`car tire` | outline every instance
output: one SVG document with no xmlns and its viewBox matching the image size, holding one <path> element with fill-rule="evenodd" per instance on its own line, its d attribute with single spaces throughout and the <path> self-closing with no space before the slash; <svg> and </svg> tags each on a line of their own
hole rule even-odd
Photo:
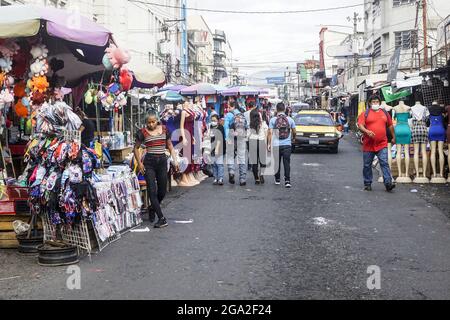
<svg viewBox="0 0 450 320">
<path fill-rule="evenodd" d="M 338 154 L 339 152 L 339 146 L 336 146 L 332 148 L 331 147 L 330 152 L 333 154 Z"/>
</svg>

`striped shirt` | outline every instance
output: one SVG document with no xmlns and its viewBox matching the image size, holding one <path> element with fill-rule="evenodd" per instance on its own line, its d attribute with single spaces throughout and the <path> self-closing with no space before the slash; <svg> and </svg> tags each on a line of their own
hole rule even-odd
<svg viewBox="0 0 450 320">
<path fill-rule="evenodd" d="M 136 135 L 136 142 L 139 143 L 144 144 L 147 150 L 147 153 L 150 154 L 161 155 L 165 153 L 167 146 L 167 141 L 170 140 L 170 135 L 169 135 L 165 126 L 162 126 L 162 133 L 157 135 L 151 135 L 147 128 L 141 129 Z"/>
</svg>

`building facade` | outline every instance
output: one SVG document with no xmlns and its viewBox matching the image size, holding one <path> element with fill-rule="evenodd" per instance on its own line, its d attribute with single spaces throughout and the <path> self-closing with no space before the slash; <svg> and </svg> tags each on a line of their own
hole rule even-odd
<svg viewBox="0 0 450 320">
<path fill-rule="evenodd" d="M 191 73 L 190 73 L 192 82 L 203 82 L 212 83 L 214 79 L 214 35 L 210 28 L 202 16 L 191 16 L 189 15 L 187 19 L 188 38 L 190 49 L 189 48 L 190 53 L 188 56 L 189 60 L 189 64 L 191 66 Z"/>
<path fill-rule="evenodd" d="M 213 35 L 214 41 L 214 83 L 224 85 L 232 85 L 233 61 L 233 54 L 231 46 L 229 41 L 226 36 L 225 32 L 221 30 L 215 30 L 214 37 Z"/>
</svg>

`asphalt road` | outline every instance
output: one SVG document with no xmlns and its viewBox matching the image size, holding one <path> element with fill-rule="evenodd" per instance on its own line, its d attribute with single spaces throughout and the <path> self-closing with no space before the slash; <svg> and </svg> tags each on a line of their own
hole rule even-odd
<svg viewBox="0 0 450 320">
<path fill-rule="evenodd" d="M 441 208 L 416 193 L 411 193 L 412 186 L 400 186 L 393 195 L 386 193 L 382 185 L 376 185 L 373 193 L 362 192 L 362 156 L 355 143 L 344 140 L 339 155 L 324 153 L 296 153 L 292 160 L 292 190 L 275 186 L 270 178 L 266 186 L 255 186 L 251 180 L 246 188 L 235 186 L 213 187 L 208 180 L 198 187 L 178 192 L 167 200 L 165 209 L 170 225 L 168 229 L 128 234 L 99 254 L 81 261 L 81 290 L 69 291 L 66 286 L 66 268 L 42 268 L 36 264 L 35 259 L 18 256 L 14 251 L 0 251 L 0 299 L 261 299 L 450 299 L 450 221 Z M 378 266 L 381 271 L 381 289 L 372 291 L 367 288 L 368 270 L 369 266 Z M 192 224 L 178 224 L 174 222 L 191 220 Z"/>
</svg>

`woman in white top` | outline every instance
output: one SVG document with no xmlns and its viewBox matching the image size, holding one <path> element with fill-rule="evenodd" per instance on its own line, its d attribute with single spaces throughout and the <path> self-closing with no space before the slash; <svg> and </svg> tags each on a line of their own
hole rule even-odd
<svg viewBox="0 0 450 320">
<path fill-rule="evenodd" d="M 248 130 L 249 150 L 249 160 L 252 167 L 253 175 L 254 173 L 255 182 L 257 185 L 264 184 L 265 180 L 263 171 L 266 166 L 267 153 L 267 143 L 268 127 L 267 123 L 263 119 L 260 112 L 256 108 L 250 112 L 250 129 Z"/>
</svg>

